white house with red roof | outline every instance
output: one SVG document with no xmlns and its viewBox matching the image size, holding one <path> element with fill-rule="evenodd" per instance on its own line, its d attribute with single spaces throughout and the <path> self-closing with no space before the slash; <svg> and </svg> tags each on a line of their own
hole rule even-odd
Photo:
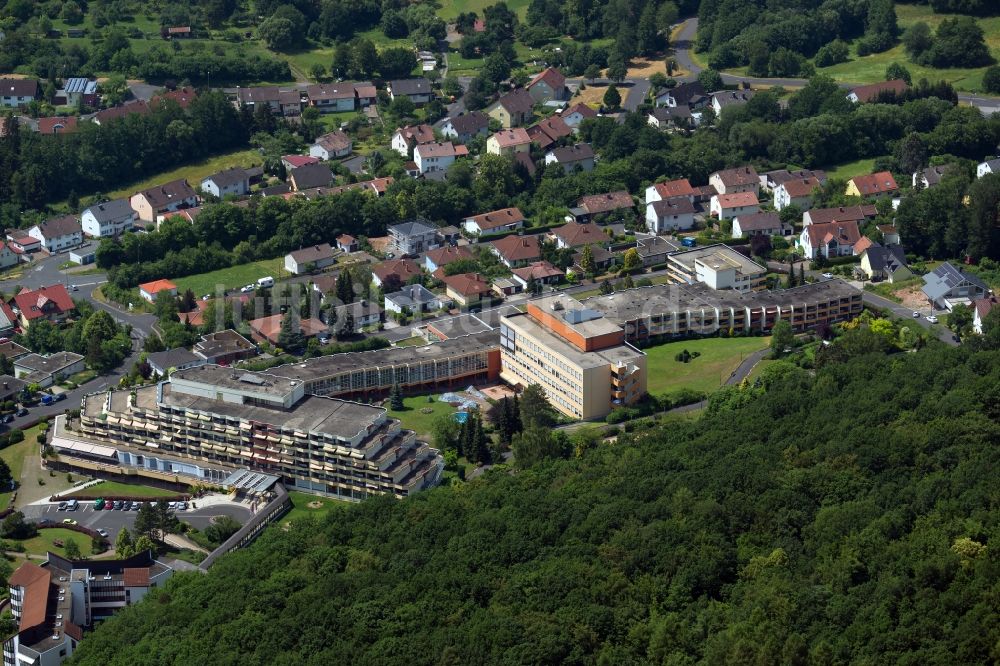
<svg viewBox="0 0 1000 666">
<path fill-rule="evenodd" d="M 740 215 L 746 215 L 759 212 L 760 208 L 756 193 L 752 191 L 746 191 L 729 194 L 718 194 L 712 197 L 710 205 L 710 213 L 720 220 L 731 219 Z"/>
<path fill-rule="evenodd" d="M 168 280 L 164 279 L 144 283 L 139 285 L 140 295 L 141 297 L 151 303 L 154 302 L 158 294 L 165 291 L 172 296 L 176 296 L 178 288 L 175 284 Z"/>
<path fill-rule="evenodd" d="M 14 297 L 13 305 L 17 310 L 22 328 L 28 328 L 33 322 L 44 319 L 55 323 L 64 320 L 75 311 L 75 305 L 65 286 L 61 284 L 54 284 L 34 290 L 25 289 Z"/>
<path fill-rule="evenodd" d="M 490 234 L 516 230 L 523 227 L 525 217 L 519 208 L 512 207 L 468 217 L 463 222 L 463 226 L 466 232 L 472 234 Z"/>
</svg>

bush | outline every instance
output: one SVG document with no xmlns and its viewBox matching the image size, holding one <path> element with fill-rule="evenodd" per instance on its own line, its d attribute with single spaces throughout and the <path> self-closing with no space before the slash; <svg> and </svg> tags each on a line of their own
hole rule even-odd
<svg viewBox="0 0 1000 666">
<path fill-rule="evenodd" d="M 995 65 L 988 68 L 984 74 L 983 79 L 983 87 L 986 92 L 1000 93 L 1000 66 Z"/>
</svg>

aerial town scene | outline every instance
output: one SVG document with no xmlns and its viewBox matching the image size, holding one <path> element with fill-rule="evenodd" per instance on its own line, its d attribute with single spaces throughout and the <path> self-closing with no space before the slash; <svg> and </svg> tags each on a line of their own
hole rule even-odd
<svg viewBox="0 0 1000 666">
<path fill-rule="evenodd" d="M 10 0 L 0 5 L 0 627 L 4 666 L 321 665 L 966 665 L 1000 663 L 1000 484 L 1000 3 L 993 0 L 409 0 Z"/>
</svg>

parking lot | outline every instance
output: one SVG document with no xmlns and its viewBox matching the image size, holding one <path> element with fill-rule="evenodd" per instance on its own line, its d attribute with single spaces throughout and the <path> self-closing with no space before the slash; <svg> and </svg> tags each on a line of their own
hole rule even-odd
<svg viewBox="0 0 1000 666">
<path fill-rule="evenodd" d="M 94 509 L 93 501 L 81 502 L 78 509 L 74 511 L 59 510 L 57 503 L 27 506 L 22 509 L 27 521 L 49 520 L 57 523 L 69 518 L 77 521 L 79 525 L 96 530 L 100 528 L 107 530 L 110 540 L 114 539 L 123 526 L 133 529 L 137 511 Z M 247 506 L 233 503 L 217 504 L 207 507 L 192 509 L 189 502 L 188 510 L 175 512 L 176 517 L 200 530 L 208 526 L 216 516 L 227 515 L 243 524 L 253 515 Z"/>
</svg>

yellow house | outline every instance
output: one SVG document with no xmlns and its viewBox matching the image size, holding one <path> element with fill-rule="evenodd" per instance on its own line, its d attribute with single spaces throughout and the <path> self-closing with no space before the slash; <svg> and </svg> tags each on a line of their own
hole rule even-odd
<svg viewBox="0 0 1000 666">
<path fill-rule="evenodd" d="M 854 177 L 848 181 L 845 193 L 848 196 L 868 197 L 898 194 L 899 190 L 898 186 L 890 172 L 886 171 L 868 175 Z"/>
<path fill-rule="evenodd" d="M 527 132 L 524 128 L 514 128 L 500 131 L 490 136 L 487 141 L 487 153 L 497 155 L 513 155 L 517 153 L 529 153 L 531 140 Z"/>
<path fill-rule="evenodd" d="M 505 128 L 518 127 L 526 124 L 531 120 L 534 100 L 525 89 L 515 89 L 499 99 L 486 109 L 486 114 L 497 121 Z"/>
</svg>

